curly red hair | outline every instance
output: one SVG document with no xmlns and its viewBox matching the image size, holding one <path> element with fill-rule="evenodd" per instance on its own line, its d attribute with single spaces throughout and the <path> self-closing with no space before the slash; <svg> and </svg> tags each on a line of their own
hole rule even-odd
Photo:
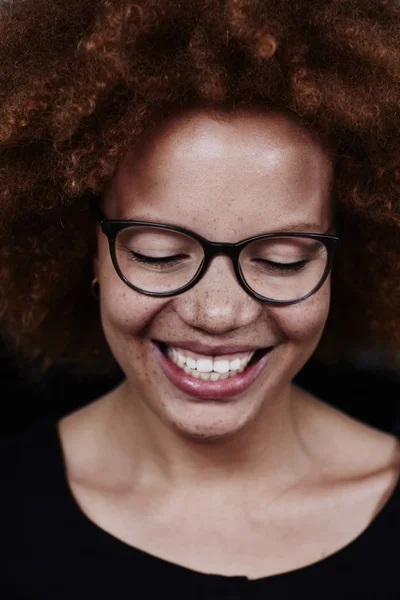
<svg viewBox="0 0 400 600">
<path fill-rule="evenodd" d="M 381 347 L 398 368 L 400 360 L 400 8 L 391 0 L 185 0 L 3 0 L 0 5 L 0 328 L 6 338 L 43 373 L 52 364 L 63 363 L 87 373 L 111 372 L 116 365 L 102 333 L 98 307 L 91 293 L 92 257 L 95 247 L 95 223 L 89 209 L 90 199 L 101 194 L 141 131 L 172 110 L 194 104 L 208 106 L 257 106 L 289 113 L 330 146 L 335 158 L 335 197 L 342 244 L 332 274 L 332 302 L 329 317 L 315 356 L 329 363 L 359 350 Z"/>
</svg>

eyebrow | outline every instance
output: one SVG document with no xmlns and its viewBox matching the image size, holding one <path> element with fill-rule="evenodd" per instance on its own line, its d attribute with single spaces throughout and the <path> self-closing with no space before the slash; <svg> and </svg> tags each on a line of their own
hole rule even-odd
<svg viewBox="0 0 400 600">
<path fill-rule="evenodd" d="M 317 233 L 326 235 L 335 227 L 331 224 L 323 231 L 322 225 L 314 222 L 298 221 L 285 226 L 273 229 L 268 229 L 268 233 L 292 232 L 307 233 Z M 165 222 L 165 225 L 170 225 L 175 226 L 175 224 Z M 125 219 L 121 219 L 124 220 L 138 220 L 138 219 Z M 145 219 L 139 219 L 140 221 Z"/>
</svg>

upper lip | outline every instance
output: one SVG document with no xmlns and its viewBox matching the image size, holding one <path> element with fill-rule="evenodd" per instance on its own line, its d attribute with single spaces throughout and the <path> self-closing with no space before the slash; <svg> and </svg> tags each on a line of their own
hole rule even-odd
<svg viewBox="0 0 400 600">
<path fill-rule="evenodd" d="M 178 348 L 186 349 L 191 351 L 210 356 L 218 355 L 231 354 L 239 352 L 250 352 L 270 347 L 266 345 L 261 346 L 257 346 L 245 344 L 239 345 L 225 345 L 213 346 L 208 344 L 204 344 L 196 341 L 181 341 L 159 340 L 154 340 L 155 342 L 169 345 Z"/>
</svg>

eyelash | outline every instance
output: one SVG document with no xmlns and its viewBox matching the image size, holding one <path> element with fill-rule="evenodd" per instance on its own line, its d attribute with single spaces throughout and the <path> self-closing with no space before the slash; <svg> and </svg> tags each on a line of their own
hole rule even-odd
<svg viewBox="0 0 400 600">
<path fill-rule="evenodd" d="M 140 263 L 163 266 L 164 265 L 169 266 L 173 266 L 178 265 L 183 255 L 176 255 L 169 257 L 158 257 L 160 258 L 147 257 L 138 253 L 132 252 L 134 251 L 129 251 L 130 257 L 135 261 Z"/>
<path fill-rule="evenodd" d="M 279 270 L 279 269 L 285 272 L 298 272 L 310 261 L 307 259 L 294 263 L 276 263 L 268 261 L 262 259 L 258 259 L 259 262 L 270 265 L 274 269 Z"/>
<path fill-rule="evenodd" d="M 183 257 L 183 255 L 177 255 L 169 257 L 163 257 L 157 258 L 149 257 L 130 251 L 131 258 L 137 262 L 144 263 L 144 264 L 174 266 L 180 263 L 179 257 Z M 274 263 L 270 261 L 266 261 L 261 259 L 257 260 L 263 264 L 267 264 L 274 269 L 283 271 L 284 272 L 298 272 L 310 261 L 305 260 L 294 263 Z"/>
</svg>

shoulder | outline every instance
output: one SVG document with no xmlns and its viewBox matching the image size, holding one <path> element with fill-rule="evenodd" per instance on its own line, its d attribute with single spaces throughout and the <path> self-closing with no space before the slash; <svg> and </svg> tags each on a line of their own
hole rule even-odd
<svg viewBox="0 0 400 600">
<path fill-rule="evenodd" d="M 303 444 L 314 458 L 315 476 L 311 480 L 322 507 L 322 522 L 326 524 L 325 515 L 331 514 L 327 527 L 331 523 L 333 536 L 340 528 L 344 533 L 344 538 L 348 540 L 350 531 L 354 540 L 360 538 L 356 547 L 369 552 L 375 547 L 383 544 L 386 550 L 397 547 L 400 530 L 400 441 L 396 436 L 373 427 L 358 420 L 315 397 L 305 391 L 303 396 L 304 404 L 300 401 L 299 406 L 304 415 L 305 426 L 302 432 Z M 384 555 L 389 569 L 389 558 L 386 551 L 378 555 Z M 318 523 L 318 511 L 314 511 L 313 520 Z"/>
<path fill-rule="evenodd" d="M 400 440 L 397 436 L 360 421 L 341 410 L 322 400 L 305 390 L 297 388 L 303 401 L 300 405 L 305 425 L 304 433 L 312 450 L 318 457 L 321 464 L 325 463 L 333 473 L 337 471 L 339 476 L 347 479 L 360 478 L 388 473 L 400 474 Z"/>
</svg>

